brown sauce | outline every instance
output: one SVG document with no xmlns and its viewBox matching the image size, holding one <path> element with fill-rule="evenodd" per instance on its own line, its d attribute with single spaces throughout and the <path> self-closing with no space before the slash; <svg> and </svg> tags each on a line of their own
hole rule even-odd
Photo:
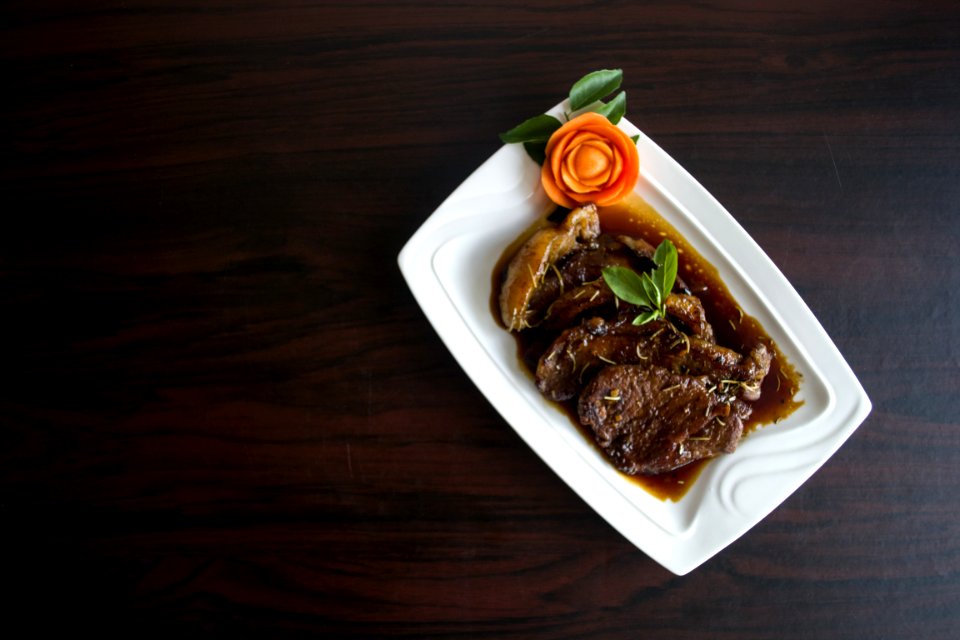
<svg viewBox="0 0 960 640">
<path fill-rule="evenodd" d="M 645 201 L 635 194 L 618 205 L 600 208 L 599 215 L 602 231 L 642 238 L 655 247 L 666 236 L 677 246 L 679 257 L 679 274 L 694 295 L 700 298 L 715 335 L 717 344 L 745 353 L 762 341 L 774 355 L 769 372 L 762 383 L 760 399 L 750 404 L 753 409 L 750 419 L 744 423 L 744 435 L 761 426 L 778 422 L 792 413 L 802 403 L 794 398 L 802 377 L 788 361 L 757 320 L 743 312 L 721 280 L 715 267 L 709 263 L 664 219 Z M 650 476 L 625 476 L 659 499 L 677 501 L 688 491 L 709 460 L 700 460 L 668 473 Z M 530 376 L 534 376 L 539 358 L 553 339 L 554 335 L 545 335 L 535 329 L 514 333 L 518 346 L 518 356 Z M 492 274 L 491 311 L 499 323 L 499 292 L 502 275 L 512 256 L 527 238 L 542 225 L 540 221 L 505 249 Z M 588 441 L 594 443 L 593 434 L 579 423 L 577 412 L 577 399 L 564 403 L 555 403 L 566 413 Z"/>
</svg>

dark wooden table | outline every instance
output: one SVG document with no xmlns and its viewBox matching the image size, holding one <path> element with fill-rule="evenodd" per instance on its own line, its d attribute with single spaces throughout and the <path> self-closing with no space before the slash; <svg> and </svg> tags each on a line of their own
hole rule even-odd
<svg viewBox="0 0 960 640">
<path fill-rule="evenodd" d="M 95 631 L 127 637 L 187 634 L 554 638 L 948 638 L 960 627 L 960 43 L 960 8 L 955 2 L 665 3 L 433 2 L 28 2 L 5 2 L 0 23 L 2 103 L 0 271 L 2 354 L 0 481 L 4 635 L 24 621 L 34 630 Z M 469 382 L 416 306 L 395 265 L 399 248 L 451 190 L 500 146 L 496 133 L 558 102 L 572 81 L 593 68 L 623 67 L 629 117 L 691 172 L 727 207 L 794 284 L 853 367 L 875 404 L 872 415 L 820 472 L 748 534 L 687 577 L 671 575 L 616 533 L 534 455 Z"/>
</svg>

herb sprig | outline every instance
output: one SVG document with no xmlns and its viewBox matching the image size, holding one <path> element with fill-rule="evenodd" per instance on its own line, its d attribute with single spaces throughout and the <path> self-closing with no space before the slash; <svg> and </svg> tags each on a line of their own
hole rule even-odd
<svg viewBox="0 0 960 640">
<path fill-rule="evenodd" d="M 617 266 L 608 266 L 603 268 L 602 273 L 605 282 L 617 297 L 626 302 L 646 309 L 632 320 L 633 325 L 641 325 L 657 319 L 666 318 L 666 300 L 671 291 L 676 280 L 678 265 L 678 252 L 670 239 L 664 239 L 657 248 L 652 259 L 657 267 L 652 271 L 639 274 L 627 267 Z"/>
<path fill-rule="evenodd" d="M 569 106 L 571 112 L 563 114 L 566 122 L 580 114 L 592 111 L 604 116 L 613 124 L 617 124 L 626 112 L 626 98 L 625 91 L 621 91 L 608 102 L 602 100 L 619 89 L 621 85 L 623 76 L 622 69 L 604 69 L 589 73 L 572 85 L 569 94 Z M 546 145 L 551 136 L 564 123 L 559 119 L 549 114 L 541 114 L 528 119 L 499 136 L 504 143 L 522 143 L 529 156 L 539 164 L 544 162 Z M 633 136 L 635 143 L 638 136 Z"/>
</svg>

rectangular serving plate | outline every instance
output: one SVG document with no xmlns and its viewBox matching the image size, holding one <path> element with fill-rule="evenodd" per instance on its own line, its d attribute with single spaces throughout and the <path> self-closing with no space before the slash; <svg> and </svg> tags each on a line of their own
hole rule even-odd
<svg viewBox="0 0 960 640">
<path fill-rule="evenodd" d="M 399 266 L 420 307 L 461 367 L 514 430 L 566 483 L 619 532 L 658 563 L 678 575 L 686 574 L 732 543 L 784 501 L 832 455 L 870 413 L 871 404 L 859 381 L 808 307 L 769 258 L 735 220 L 686 170 L 624 118 L 618 126 L 629 135 L 637 135 L 642 170 L 635 191 L 680 232 L 706 260 L 713 264 L 742 310 L 758 319 L 802 377 L 798 398 L 804 404 L 784 421 L 748 435 L 734 453 L 711 460 L 687 494 L 677 502 L 659 500 L 613 468 L 561 411 L 543 398 L 517 358 L 515 341 L 496 321 L 490 309 L 491 275 L 504 248 L 553 207 L 540 187 L 539 168 L 517 144 L 502 147 L 461 184 L 417 230 L 398 256 Z"/>
</svg>

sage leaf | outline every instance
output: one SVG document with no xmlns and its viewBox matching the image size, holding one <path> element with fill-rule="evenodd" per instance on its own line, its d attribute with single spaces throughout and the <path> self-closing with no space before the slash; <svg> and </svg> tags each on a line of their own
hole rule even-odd
<svg viewBox="0 0 960 640">
<path fill-rule="evenodd" d="M 631 304 L 653 308 L 654 306 L 646 294 L 641 277 L 630 268 L 619 266 L 607 266 L 602 269 L 602 275 L 607 285 L 617 297 Z"/>
<path fill-rule="evenodd" d="M 660 310 L 649 310 L 643 312 L 637 316 L 632 320 L 632 324 L 636 326 L 642 325 L 657 319 L 661 317 Z"/>
<path fill-rule="evenodd" d="M 648 273 L 644 273 L 641 277 L 642 286 L 649 300 L 653 303 L 651 306 L 658 309 L 662 303 L 660 291 Z"/>
<path fill-rule="evenodd" d="M 617 124 L 626 112 L 626 94 L 622 90 L 614 99 L 596 110 L 597 113 L 604 116 L 613 124 Z"/>
<path fill-rule="evenodd" d="M 570 109 L 575 111 L 591 103 L 601 99 L 618 89 L 621 85 L 623 73 L 621 68 L 613 70 L 600 70 L 589 73 L 575 83 L 571 88 L 569 95 Z"/>
<path fill-rule="evenodd" d="M 633 325 L 640 325 L 659 318 L 667 319 L 666 301 L 675 283 L 678 269 L 678 252 L 670 239 L 664 239 L 656 249 L 653 257 L 656 267 L 650 272 L 638 274 L 628 267 L 616 266 L 605 267 L 602 271 L 603 277 L 608 286 L 619 299 L 647 309 L 633 319 Z"/>
<path fill-rule="evenodd" d="M 653 282 L 662 294 L 662 301 L 664 302 L 671 291 L 676 279 L 678 268 L 678 256 L 676 248 L 669 239 L 664 239 L 657 248 L 654 255 L 654 261 L 658 266 L 653 275 Z"/>
<path fill-rule="evenodd" d="M 665 258 L 670 249 L 669 248 L 673 243 L 666 239 L 662 241 L 657 247 L 652 258 L 656 265 L 660 266 L 664 264 Z"/>
<path fill-rule="evenodd" d="M 555 117 L 545 114 L 541 114 L 527 120 L 506 132 L 500 134 L 500 138 L 504 143 L 547 142 L 552 134 L 561 127 L 561 122 Z"/>
</svg>

